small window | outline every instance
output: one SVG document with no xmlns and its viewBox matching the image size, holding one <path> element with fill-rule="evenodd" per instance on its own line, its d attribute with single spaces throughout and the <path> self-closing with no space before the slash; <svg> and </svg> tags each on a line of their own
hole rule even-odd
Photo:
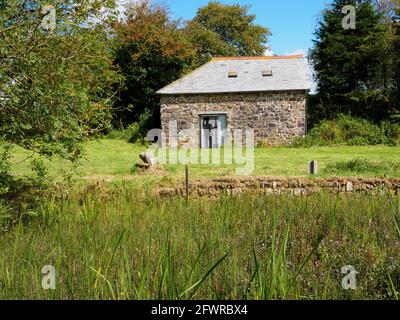
<svg viewBox="0 0 400 320">
<path fill-rule="evenodd" d="M 272 70 L 268 69 L 270 70 L 265 69 L 267 70 L 262 70 L 262 76 L 265 77 L 272 76 L 273 74 Z"/>
<path fill-rule="evenodd" d="M 231 78 L 237 78 L 238 77 L 238 73 L 236 72 L 230 71 L 232 72 L 228 72 L 228 77 Z"/>
</svg>

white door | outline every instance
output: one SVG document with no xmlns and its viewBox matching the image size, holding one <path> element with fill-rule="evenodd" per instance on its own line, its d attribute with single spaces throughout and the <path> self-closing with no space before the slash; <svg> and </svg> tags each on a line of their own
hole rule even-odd
<svg viewBox="0 0 400 320">
<path fill-rule="evenodd" d="M 225 136 L 227 124 L 226 115 L 212 115 L 208 116 L 206 115 L 200 117 L 201 125 L 201 148 L 220 148 L 225 142 Z"/>
</svg>

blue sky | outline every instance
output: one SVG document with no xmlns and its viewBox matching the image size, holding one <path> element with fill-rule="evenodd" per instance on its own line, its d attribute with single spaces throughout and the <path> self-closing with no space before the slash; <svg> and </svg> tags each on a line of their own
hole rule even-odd
<svg viewBox="0 0 400 320">
<path fill-rule="evenodd" d="M 268 27 L 272 33 L 269 44 L 274 54 L 283 55 L 287 54 L 304 52 L 312 46 L 313 33 L 317 25 L 317 20 L 321 12 L 331 0 L 221 0 L 222 3 L 231 4 L 251 5 L 250 13 L 257 15 L 256 23 Z M 207 4 L 209 0 L 163 0 L 159 1 L 168 5 L 174 18 L 181 18 L 187 20 L 192 19 L 195 15 L 198 8 Z"/>
</svg>

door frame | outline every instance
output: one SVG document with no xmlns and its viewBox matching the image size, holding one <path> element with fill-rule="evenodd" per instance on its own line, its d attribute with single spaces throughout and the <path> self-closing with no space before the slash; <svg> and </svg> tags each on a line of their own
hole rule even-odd
<svg viewBox="0 0 400 320">
<path fill-rule="evenodd" d="M 227 112 L 211 111 L 213 112 L 199 113 L 198 112 L 199 130 L 199 145 L 201 149 L 203 148 L 202 145 L 202 138 L 203 140 L 202 134 L 202 130 L 203 130 L 202 126 L 202 122 L 203 118 L 207 117 L 207 116 L 211 117 L 215 117 L 224 116 L 225 118 L 225 125 L 226 125 L 225 129 L 229 128 L 228 127 L 228 114 Z M 220 145 L 219 148 L 221 147 Z"/>
</svg>

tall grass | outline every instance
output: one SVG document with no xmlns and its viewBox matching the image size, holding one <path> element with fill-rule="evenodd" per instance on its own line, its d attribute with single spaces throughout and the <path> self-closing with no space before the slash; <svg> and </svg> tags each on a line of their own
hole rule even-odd
<svg viewBox="0 0 400 320">
<path fill-rule="evenodd" d="M 0 298 L 5 299 L 267 299 L 397 299 L 400 286 L 400 238 L 398 222 L 400 198 L 396 196 L 339 195 L 335 196 L 324 194 L 302 197 L 262 195 L 248 195 L 240 197 L 224 197 L 217 200 L 203 199 L 191 199 L 187 205 L 184 199 L 176 198 L 164 200 L 139 194 L 127 185 L 112 195 L 96 190 L 62 201 L 52 198 L 42 204 L 36 218 L 27 223 L 18 225 L 0 235 Z M 343 291 L 341 267 L 345 265 L 352 265 L 358 270 L 356 291 Z M 45 291 L 41 286 L 43 265 L 53 265 L 56 270 L 56 289 Z"/>
</svg>

